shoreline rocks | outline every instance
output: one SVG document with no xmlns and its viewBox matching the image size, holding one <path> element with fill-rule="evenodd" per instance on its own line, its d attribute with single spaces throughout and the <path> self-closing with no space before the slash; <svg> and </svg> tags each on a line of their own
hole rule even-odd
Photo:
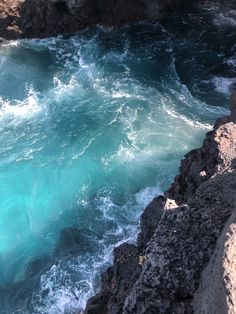
<svg viewBox="0 0 236 314">
<path fill-rule="evenodd" d="M 175 178 L 174 182 L 165 194 L 154 199 L 141 216 L 141 231 L 138 237 L 137 246 L 125 243 L 114 250 L 114 264 L 102 276 L 101 291 L 88 301 L 85 314 L 123 314 L 190 313 L 204 313 L 215 314 L 234 313 L 236 304 L 234 266 L 231 262 L 235 255 L 234 241 L 235 233 L 236 182 L 236 98 L 235 93 L 232 97 L 231 116 L 219 119 L 214 126 L 214 130 L 208 133 L 202 147 L 187 154 L 181 163 L 180 174 Z M 54 0 L 3 0 L 0 4 L 0 37 L 11 39 L 54 36 L 60 34 L 69 34 L 94 24 L 118 26 L 128 22 L 144 19 L 164 18 L 168 12 L 184 7 L 189 1 L 171 0 Z M 72 235 L 78 230 L 64 230 L 61 245 L 67 247 L 70 242 L 69 253 L 73 254 L 74 249 L 82 248 L 79 235 L 74 239 Z M 39 259 L 28 268 L 28 277 L 33 276 L 42 263 Z M 210 287 L 206 287 L 212 274 L 214 278 L 210 282 Z M 215 299 L 219 300 L 219 307 L 214 303 Z"/>
<path fill-rule="evenodd" d="M 99 24 L 103 24 L 109 26 L 117 26 L 128 22 L 137 21 L 147 18 L 154 18 L 161 15 L 160 8 L 156 6 L 157 0 L 4 0 L 0 5 L 0 37 L 7 39 L 16 39 L 25 37 L 29 38 L 36 37 L 41 38 L 63 34 L 69 34 L 81 30 L 90 25 Z M 172 0 L 167 2 L 177 3 L 181 1 L 178 0 Z M 162 0 L 158 2 L 165 2 Z"/>
<path fill-rule="evenodd" d="M 119 26 L 129 22 L 135 22 L 146 19 L 162 19 L 169 16 L 171 12 L 179 11 L 187 9 L 191 10 L 199 4 L 210 2 L 206 0 L 189 1 L 187 0 L 3 0 L 0 4 L 0 38 L 8 39 L 33 38 L 43 38 L 51 36 L 55 36 L 59 34 L 70 35 L 85 28 L 90 25 L 101 24 L 107 26 Z M 225 1 L 227 0 L 211 0 L 223 7 L 230 5 L 236 0 Z"/>
<path fill-rule="evenodd" d="M 235 227 L 231 223 L 235 223 L 236 205 L 236 125 L 234 121 L 234 104 L 231 105 L 232 112 L 230 116 L 221 118 L 216 122 L 213 130 L 207 134 L 202 147 L 194 150 L 187 154 L 181 162 L 180 172 L 167 192 L 162 196 L 156 197 L 144 211 L 141 217 L 141 231 L 138 237 L 137 247 L 126 243 L 114 250 L 114 264 L 103 276 L 101 289 L 98 295 L 90 299 L 85 310 L 85 314 L 135 314 L 170 313 L 174 314 L 193 313 L 195 308 L 196 313 L 219 314 L 235 312 L 231 309 L 236 305 L 236 296 L 233 285 L 235 274 L 230 271 L 235 268 L 234 261 L 229 259 L 228 256 L 234 256 L 236 249 L 233 245 Z M 220 257 L 213 257 L 215 249 L 220 246 L 222 255 L 222 247 L 225 247 L 224 264 L 229 263 L 223 277 L 221 264 L 221 272 L 217 271 L 216 260 L 221 263 Z M 229 249 L 224 237 L 225 231 L 224 227 L 231 230 L 232 237 Z M 217 310 L 213 303 L 216 296 L 221 302 L 221 307 Z M 116 268 L 123 261 L 129 264 L 128 276 L 125 267 Z M 211 288 L 206 288 L 209 278 L 213 272 L 216 279 L 210 282 Z M 209 306 L 205 305 L 206 296 L 211 297 Z M 213 289 L 214 285 L 221 285 L 221 290 Z M 228 284 L 224 284 L 226 276 L 228 279 Z M 130 250 L 133 258 L 128 257 Z M 131 251 L 128 246 L 133 246 Z M 224 226 L 228 223 L 228 227 Z"/>
</svg>

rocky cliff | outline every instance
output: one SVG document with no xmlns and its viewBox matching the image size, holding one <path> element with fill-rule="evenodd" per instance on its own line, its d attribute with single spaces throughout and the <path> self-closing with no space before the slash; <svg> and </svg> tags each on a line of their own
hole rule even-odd
<svg viewBox="0 0 236 314">
<path fill-rule="evenodd" d="M 235 246 L 236 240 L 236 213 L 234 211 L 223 230 L 221 235 L 217 242 L 217 247 L 207 267 L 203 272 L 199 288 L 194 297 L 194 313 L 199 314 L 217 313 L 226 314 L 232 314 L 236 313 L 236 262 L 235 264 L 236 256 L 236 250 Z"/>
<path fill-rule="evenodd" d="M 236 312 L 235 275 L 234 255 L 236 257 L 235 242 L 236 190 L 236 95 L 232 99 L 232 108 L 230 117 L 224 117 L 217 121 L 213 130 L 207 134 L 202 147 L 187 154 L 181 163 L 180 172 L 164 196 L 157 196 L 143 212 L 140 223 L 141 230 L 136 245 L 126 243 L 114 249 L 114 264 L 103 274 L 100 292 L 88 301 L 85 314 L 99 314 L 140 313 L 144 314 L 171 313 L 223 314 Z M 61 33 L 69 34 L 92 24 L 117 25 L 146 18 L 163 18 L 168 12 L 190 5 L 189 1 L 179 0 L 1 0 L 0 5 L 0 36 L 8 39 L 26 37 L 45 37 Z M 226 1 L 218 1 L 225 5 Z"/>
<path fill-rule="evenodd" d="M 69 34 L 82 29 L 89 25 L 98 24 L 113 26 L 123 24 L 127 22 L 138 21 L 144 19 L 163 18 L 171 12 L 181 9 L 189 8 L 198 3 L 209 2 L 206 0 L 198 0 L 194 1 L 182 0 L 0 0 L 0 37 L 7 39 L 15 39 L 25 37 L 37 37 L 41 38 L 49 36 L 53 36 L 59 34 Z M 236 0 L 214 0 L 214 2 L 219 3 L 224 6 L 229 5 Z"/>
<path fill-rule="evenodd" d="M 234 258 L 236 254 L 235 243 L 236 185 L 236 102 L 235 95 L 232 99 L 231 116 L 224 117 L 217 121 L 212 132 L 208 133 L 201 148 L 192 151 L 181 161 L 180 172 L 165 195 L 155 198 L 152 202 L 144 211 L 141 217 L 141 231 L 138 237 L 137 246 L 130 244 L 124 244 L 114 250 L 114 265 L 102 276 L 102 284 L 100 293 L 89 300 L 85 313 L 89 314 L 102 313 L 116 314 L 121 313 L 125 314 L 132 313 L 144 314 L 170 313 L 174 314 L 193 313 L 194 309 L 197 314 L 204 313 L 212 314 L 235 313 L 236 296 L 235 291 L 235 263 Z"/>
</svg>

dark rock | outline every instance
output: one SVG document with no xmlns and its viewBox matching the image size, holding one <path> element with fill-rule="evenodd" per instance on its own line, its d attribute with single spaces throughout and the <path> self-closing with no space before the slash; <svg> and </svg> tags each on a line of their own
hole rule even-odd
<svg viewBox="0 0 236 314">
<path fill-rule="evenodd" d="M 170 13 L 180 9 L 190 9 L 198 3 L 202 3 L 202 0 L 193 1 L 183 0 L 6 0 L 0 2 L 0 37 L 7 39 L 13 39 L 27 37 L 37 37 L 41 38 L 61 34 L 70 34 L 83 29 L 89 25 L 100 24 L 111 26 L 118 26 L 128 22 L 138 21 L 145 19 L 161 19 L 167 17 Z M 226 5 L 228 1 L 223 1 L 222 4 Z M 219 0 L 214 1 L 221 3 Z"/>
<path fill-rule="evenodd" d="M 115 252 L 114 265 L 106 274 L 106 282 L 102 284 L 100 293 L 89 301 L 86 313 L 154 314 L 158 313 L 173 314 L 193 313 L 193 298 L 200 282 L 201 274 L 208 263 L 216 247 L 217 240 L 228 218 L 236 209 L 236 171 L 235 167 L 236 155 L 236 125 L 231 120 L 231 116 L 219 120 L 215 125 L 214 130 L 208 133 L 202 147 L 187 154 L 181 164 L 180 173 L 164 196 L 155 198 L 144 211 L 141 218 L 141 232 L 138 238 L 138 244 L 139 248 L 133 247 L 132 258 L 123 266 L 119 264 L 119 256 L 123 256 L 124 245 Z M 100 306 L 97 312 L 89 312 L 91 306 Z M 141 256 L 137 258 L 138 252 L 144 252 Z M 142 266 L 142 272 L 140 273 L 139 266 Z M 128 245 L 127 251 L 131 250 Z"/>
<path fill-rule="evenodd" d="M 27 266 L 25 274 L 25 279 L 28 280 L 33 277 L 35 276 L 39 276 L 38 277 L 46 270 L 50 269 L 50 268 L 53 264 L 53 263 L 52 259 L 48 256 L 41 256 L 41 257 L 29 263 Z"/>
<path fill-rule="evenodd" d="M 215 174 L 219 173 L 223 169 L 230 167 L 235 154 L 234 131 L 234 127 L 224 129 L 224 125 L 231 121 L 231 116 L 227 117 L 224 117 L 218 120 L 214 126 L 214 130 L 208 133 L 207 134 L 202 147 L 198 149 L 193 150 L 187 154 L 181 162 L 179 175 L 177 175 L 173 183 L 165 194 L 168 197 L 176 200 L 180 204 L 187 202 L 192 197 L 199 186 L 205 181 Z M 226 139 L 221 139 L 222 137 Z"/>
<path fill-rule="evenodd" d="M 145 249 L 147 244 L 150 240 L 153 235 L 158 224 L 162 216 L 164 210 L 165 200 L 166 200 L 163 196 L 159 196 L 155 198 L 154 198 L 152 202 L 144 209 L 144 211 L 141 216 L 140 221 L 140 225 L 141 231 L 138 236 L 137 244 L 140 251 L 141 252 Z"/>
<path fill-rule="evenodd" d="M 112 267 L 111 266 L 103 275 L 102 273 L 101 286 L 101 292 L 97 294 L 97 295 L 89 299 L 84 314 L 93 314 L 104 313 L 104 314 L 108 313 L 108 308 L 107 306 L 111 297 L 112 297 L 112 289 L 111 282 L 114 275 L 114 272 Z"/>
<path fill-rule="evenodd" d="M 234 185 L 236 182 L 236 175 L 234 171 L 231 173 L 221 173 L 205 182 L 196 191 L 194 197 L 189 201 L 187 206 L 181 206 L 172 210 L 168 210 L 162 218 L 156 229 L 155 233 L 148 245 L 146 251 L 146 255 L 147 259 L 140 276 L 133 288 L 124 305 L 123 313 L 163 313 L 186 313 L 186 309 L 191 313 L 194 294 L 200 282 L 200 274 L 206 266 L 215 249 L 216 243 L 221 231 L 230 215 L 235 209 L 236 190 Z"/>
<path fill-rule="evenodd" d="M 136 246 L 132 244 L 125 243 L 114 249 L 114 266 L 110 268 L 103 274 L 102 279 L 101 290 L 99 294 L 92 298 L 88 301 L 87 306 L 85 310 L 85 314 L 103 314 L 110 313 L 115 314 L 122 313 L 122 309 L 124 300 L 130 292 L 135 282 L 139 276 L 141 272 L 141 268 L 139 264 L 139 259 L 138 250 Z"/>
</svg>

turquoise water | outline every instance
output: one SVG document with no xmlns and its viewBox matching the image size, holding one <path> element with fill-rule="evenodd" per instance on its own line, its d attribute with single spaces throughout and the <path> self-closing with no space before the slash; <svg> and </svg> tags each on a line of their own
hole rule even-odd
<svg viewBox="0 0 236 314">
<path fill-rule="evenodd" d="M 227 16 L 212 16 L 200 19 L 189 15 L 163 25 L 156 23 L 140 23 L 117 30 L 110 30 L 99 27 L 90 28 L 70 38 L 59 37 L 42 40 L 25 40 L 13 42 L 3 42 L 0 47 L 0 249 L 1 313 L 43 313 L 47 314 L 72 313 L 76 309 L 84 307 L 87 298 L 95 292 L 99 284 L 99 274 L 112 260 L 112 247 L 126 240 L 135 242 L 141 210 L 155 197 L 166 189 L 177 172 L 180 158 L 191 149 L 200 145 L 206 132 L 211 129 L 215 119 L 229 112 L 229 88 L 235 81 L 235 35 L 231 21 L 222 22 Z M 69 235 L 68 227 L 72 227 L 77 240 Z"/>
</svg>

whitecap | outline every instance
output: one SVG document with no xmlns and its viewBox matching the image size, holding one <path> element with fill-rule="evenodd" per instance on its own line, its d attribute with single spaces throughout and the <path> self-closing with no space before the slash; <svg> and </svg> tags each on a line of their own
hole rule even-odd
<svg viewBox="0 0 236 314">
<path fill-rule="evenodd" d="M 30 90 L 26 99 L 22 101 L 16 100 L 12 102 L 11 102 L 0 97 L 0 120 L 3 121 L 7 121 L 16 124 L 18 124 L 27 119 L 30 119 L 38 114 L 42 110 L 42 106 L 40 106 L 39 100 L 36 92 L 32 90 Z"/>
<path fill-rule="evenodd" d="M 20 42 L 19 40 L 12 40 L 8 41 L 4 40 L 3 41 L 0 45 L 2 47 L 15 47 L 19 46 Z M 1 37 L 0 39 L 1 41 Z"/>
</svg>

